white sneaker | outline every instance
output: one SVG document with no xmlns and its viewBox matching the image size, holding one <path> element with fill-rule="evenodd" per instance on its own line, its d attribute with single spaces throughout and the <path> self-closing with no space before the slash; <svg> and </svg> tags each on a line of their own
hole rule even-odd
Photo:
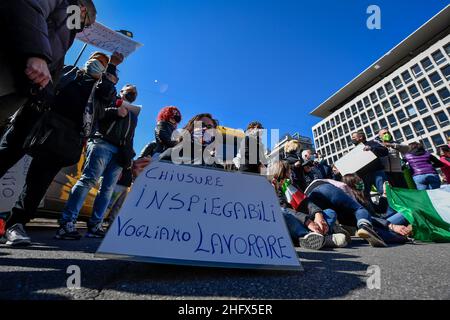
<svg viewBox="0 0 450 320">
<path fill-rule="evenodd" d="M 31 239 L 27 234 L 22 224 L 15 224 L 15 225 L 8 229 L 6 233 L 6 238 L 7 240 L 6 245 L 9 246 L 30 246 L 31 244 Z"/>
<path fill-rule="evenodd" d="M 319 250 L 324 247 L 325 242 L 325 238 L 323 235 L 316 233 L 312 232 L 302 238 L 299 238 L 299 241 L 300 247 L 311 250 Z"/>
<path fill-rule="evenodd" d="M 329 235 L 325 237 L 325 244 L 324 246 L 328 248 L 343 248 L 347 246 L 348 245 L 348 241 L 346 239 L 346 235 L 342 233 L 339 233 L 335 234 Z"/>
</svg>

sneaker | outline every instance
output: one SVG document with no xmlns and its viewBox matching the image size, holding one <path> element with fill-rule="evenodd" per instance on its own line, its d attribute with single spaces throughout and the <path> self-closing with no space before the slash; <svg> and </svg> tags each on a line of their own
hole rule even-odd
<svg viewBox="0 0 450 320">
<path fill-rule="evenodd" d="M 6 231 L 6 224 L 5 220 L 1 219 L 0 220 L 0 238 L 1 238 L 5 235 Z"/>
<path fill-rule="evenodd" d="M 70 222 L 64 225 L 60 226 L 55 236 L 55 239 L 62 240 L 80 240 L 82 236 L 76 229 L 74 223 Z"/>
<path fill-rule="evenodd" d="M 346 235 L 342 233 L 335 233 L 337 234 L 327 235 L 325 238 L 325 243 L 324 247 L 331 248 L 343 248 L 347 246 L 348 244 L 347 240 L 346 239 Z"/>
<path fill-rule="evenodd" d="M 88 238 L 94 238 L 101 239 L 105 238 L 106 234 L 106 232 L 102 229 L 101 225 L 91 228 L 89 228 L 87 233 L 86 236 Z"/>
<path fill-rule="evenodd" d="M 6 245 L 11 246 L 30 246 L 31 244 L 31 239 L 27 234 L 22 224 L 16 224 L 10 228 L 6 231 L 6 238 L 7 240 Z"/>
<path fill-rule="evenodd" d="M 343 234 L 345 235 L 345 239 L 348 245 L 349 244 L 352 242 L 352 238 L 351 233 L 340 225 L 341 224 L 336 223 L 333 229 L 333 233 L 336 234 Z"/>
<path fill-rule="evenodd" d="M 299 241 L 300 247 L 311 250 L 319 250 L 324 247 L 325 242 L 325 238 L 323 235 L 316 233 L 310 233 L 305 236 L 306 237 L 300 238 L 299 237 Z"/>
<path fill-rule="evenodd" d="M 369 244 L 373 247 L 387 247 L 387 245 L 384 241 L 373 229 L 370 225 L 363 224 L 360 228 L 357 233 L 358 237 L 364 239 L 369 242 Z"/>
</svg>

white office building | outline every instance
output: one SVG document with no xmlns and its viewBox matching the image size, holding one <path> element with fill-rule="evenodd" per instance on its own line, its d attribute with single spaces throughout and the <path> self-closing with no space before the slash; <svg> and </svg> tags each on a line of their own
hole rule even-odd
<svg viewBox="0 0 450 320">
<path fill-rule="evenodd" d="M 374 139 L 381 128 L 389 128 L 395 140 L 404 143 L 422 141 L 428 150 L 435 152 L 437 147 L 445 144 L 450 131 L 450 6 L 448 6 L 407 38 L 314 110 L 311 114 L 324 119 L 312 128 L 316 150 L 321 153 L 329 163 L 333 163 L 353 148 L 351 138 L 353 132 L 363 130 L 369 139 Z"/>
</svg>

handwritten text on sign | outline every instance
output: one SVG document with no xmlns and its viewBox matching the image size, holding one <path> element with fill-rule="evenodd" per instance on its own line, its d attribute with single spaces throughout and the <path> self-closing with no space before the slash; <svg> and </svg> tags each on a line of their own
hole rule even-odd
<svg viewBox="0 0 450 320">
<path fill-rule="evenodd" d="M 195 167 L 177 166 L 170 163 L 156 162 L 148 167 L 144 173 L 138 178 L 119 215 L 99 249 L 99 253 L 132 256 L 181 261 L 187 261 L 191 264 L 236 265 L 240 267 L 251 267 L 290 269 L 300 268 L 300 264 L 283 220 L 274 191 L 265 178 L 258 176 L 229 173 Z"/>
<path fill-rule="evenodd" d="M 101 24 L 96 22 L 91 26 L 87 28 L 82 32 L 77 34 L 77 39 L 86 43 L 107 51 L 112 53 L 112 52 L 116 51 L 123 54 L 126 58 L 127 57 L 143 45 L 124 35 L 112 30 Z"/>
</svg>

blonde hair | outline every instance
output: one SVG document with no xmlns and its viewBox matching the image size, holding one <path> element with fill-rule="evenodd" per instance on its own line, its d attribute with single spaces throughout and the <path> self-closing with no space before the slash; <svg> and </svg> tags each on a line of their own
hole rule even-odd
<svg viewBox="0 0 450 320">
<path fill-rule="evenodd" d="M 292 140 L 287 142 L 284 148 L 285 153 L 290 153 L 294 151 L 299 151 L 301 149 L 301 145 L 299 141 L 295 140 Z"/>
</svg>

